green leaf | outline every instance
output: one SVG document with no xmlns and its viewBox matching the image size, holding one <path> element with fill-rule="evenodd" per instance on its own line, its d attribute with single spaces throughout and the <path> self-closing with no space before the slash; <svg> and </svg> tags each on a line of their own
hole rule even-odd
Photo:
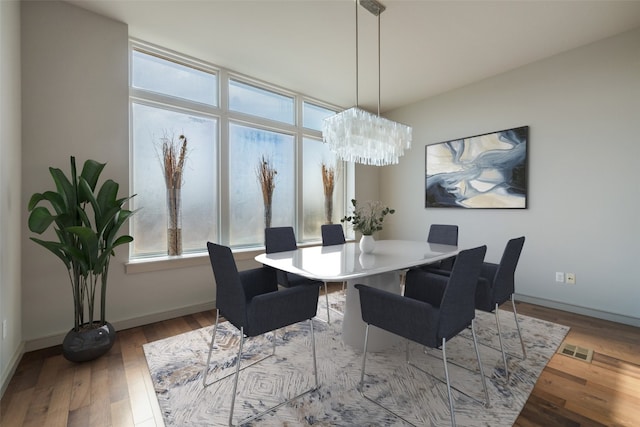
<svg viewBox="0 0 640 427">
<path fill-rule="evenodd" d="M 87 181 L 92 192 L 95 190 L 99 177 L 102 171 L 106 165 L 106 163 L 100 163 L 94 160 L 89 160 L 85 161 L 80 177 Z M 86 201 L 83 198 L 82 201 Z"/>
<path fill-rule="evenodd" d="M 50 225 L 55 219 L 51 214 L 47 208 L 43 207 L 38 207 L 33 209 L 28 219 L 28 226 L 30 231 L 34 232 L 38 234 L 42 234 Z"/>
<path fill-rule="evenodd" d="M 67 212 L 73 212 L 75 209 L 77 199 L 74 187 L 67 177 L 60 169 L 56 168 L 49 168 L 51 174 L 57 189 L 58 194 L 61 196 L 64 201 L 63 204 Z"/>
<path fill-rule="evenodd" d="M 45 241 L 35 238 L 31 237 L 30 239 L 40 245 L 44 247 L 54 254 L 62 260 L 68 270 L 72 269 L 71 268 L 71 261 L 67 253 L 63 249 L 64 245 L 58 242 L 49 241 Z"/>
</svg>

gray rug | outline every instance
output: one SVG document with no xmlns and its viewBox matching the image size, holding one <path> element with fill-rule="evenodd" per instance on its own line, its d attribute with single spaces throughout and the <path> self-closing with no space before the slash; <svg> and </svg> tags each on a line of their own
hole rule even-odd
<svg viewBox="0 0 640 427">
<path fill-rule="evenodd" d="M 406 426 L 406 423 L 364 399 L 356 389 L 360 376 L 362 352 L 343 344 L 341 337 L 341 316 L 332 312 L 332 324 L 314 318 L 318 369 L 320 388 L 248 425 L 261 426 Z M 205 389 L 201 382 L 213 326 L 143 345 L 144 350 L 166 426 L 208 426 L 227 425 L 233 376 Z M 503 362 L 500 351 L 481 345 L 480 349 L 492 406 L 487 408 L 461 393 L 454 391 L 456 419 L 459 426 L 512 426 L 523 407 L 539 375 L 567 334 L 568 327 L 520 315 L 520 323 L 527 348 L 527 359 L 509 358 L 510 375 L 508 385 L 504 380 Z M 313 385 L 313 376 L 310 337 L 308 321 L 278 331 L 276 356 L 240 372 L 234 422 L 273 406 Z M 375 397 L 414 424 L 424 426 L 450 426 L 446 386 L 405 363 L 405 344 L 383 352 L 367 354 L 366 395 Z M 238 331 L 227 323 L 220 323 L 207 381 L 234 371 L 238 341 Z M 478 370 L 472 340 L 457 336 L 447 344 L 447 354 L 449 361 Z M 478 399 L 483 399 L 482 385 L 478 374 L 449 363 L 450 378 L 453 384 Z M 413 342 L 410 346 L 412 361 L 441 378 L 445 378 L 440 351 L 424 349 Z M 267 336 L 246 340 L 242 365 L 269 353 L 272 347 L 272 333 Z M 490 314 L 477 312 L 476 323 L 479 342 L 499 346 L 495 330 L 495 317 Z M 510 353 L 520 355 L 521 351 L 512 313 L 501 311 L 501 324 L 506 335 L 506 346 Z M 344 304 L 342 292 L 332 293 L 330 305 L 339 309 Z M 324 298 L 320 298 L 318 318 L 326 317 Z"/>
</svg>

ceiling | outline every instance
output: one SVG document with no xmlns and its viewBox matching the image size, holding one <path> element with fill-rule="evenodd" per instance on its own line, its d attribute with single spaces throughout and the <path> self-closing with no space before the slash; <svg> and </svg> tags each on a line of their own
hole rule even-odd
<svg viewBox="0 0 640 427">
<path fill-rule="evenodd" d="M 640 1 L 524 0 L 487 1 L 483 0 L 381 0 L 387 8 L 381 15 L 381 112 L 388 111 L 598 40 L 640 27 Z M 356 98 L 355 4 L 352 0 L 67 0 L 73 4 L 128 24 L 131 36 L 342 107 L 354 106 Z M 378 95 L 377 18 L 359 6 L 359 106 L 376 111 Z"/>
</svg>

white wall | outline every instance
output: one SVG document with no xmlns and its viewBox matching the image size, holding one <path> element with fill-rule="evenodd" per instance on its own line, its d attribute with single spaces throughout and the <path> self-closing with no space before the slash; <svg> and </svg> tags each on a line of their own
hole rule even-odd
<svg viewBox="0 0 640 427">
<path fill-rule="evenodd" d="M 21 160 L 20 148 L 21 134 L 20 128 L 21 118 L 20 79 L 20 3 L 16 1 L 0 1 L 0 188 L 0 397 L 22 354 L 21 315 L 20 257 L 21 215 L 20 176 Z M 2 321 L 6 321 L 6 337 L 2 337 Z"/>
<path fill-rule="evenodd" d="M 414 126 L 413 146 L 397 166 L 381 170 L 381 200 L 398 210 L 385 227 L 385 235 L 412 239 L 417 233 L 425 238 L 430 223 L 452 223 L 460 225 L 461 246 L 488 244 L 487 259 L 497 263 L 508 238 L 526 235 L 526 241 L 517 273 L 516 291 L 520 298 L 640 326 L 640 282 L 636 268 L 640 230 L 639 222 L 640 188 L 638 181 L 638 162 L 640 154 L 640 29 L 555 56 L 395 111 L 390 117 Z M 425 145 L 523 125 L 530 125 L 528 186 L 529 208 L 525 210 L 457 210 L 424 208 L 424 181 Z M 578 281 L 574 286 L 555 283 L 555 272 L 574 272 Z"/>
<path fill-rule="evenodd" d="M 414 149 L 396 166 L 381 169 L 358 167 L 356 198 L 378 199 L 399 210 L 386 224 L 383 237 L 421 238 L 431 222 L 454 222 L 460 224 L 462 245 L 489 243 L 488 258 L 497 259 L 507 238 L 525 233 L 527 241 L 518 273 L 518 293 L 639 318 L 636 300 L 640 300 L 631 272 L 632 254 L 615 252 L 601 245 L 618 245 L 630 252 L 638 234 L 633 208 L 637 208 L 638 191 L 632 179 L 617 180 L 620 171 L 631 170 L 639 148 L 632 124 L 638 113 L 638 31 L 517 70 L 395 112 L 397 119 L 414 125 Z M 51 254 L 28 239 L 26 203 L 32 193 L 54 188 L 47 168 L 52 165 L 68 171 L 70 154 L 80 161 L 90 158 L 108 162 L 104 175 L 121 183 L 121 195 L 128 194 L 129 175 L 127 26 L 62 2 L 22 2 L 22 191 L 20 205 L 22 260 L 22 338 L 28 350 L 61 343 L 61 336 L 73 326 L 71 292 L 64 266 Z M 531 125 L 530 164 L 530 209 L 521 211 L 428 211 L 424 209 L 424 144 L 520 125 Z M 207 262 L 186 268 L 126 275 L 124 268 L 129 252 L 119 248 L 110 270 L 107 317 L 113 324 L 133 326 L 155 318 L 212 307 L 215 291 L 211 270 Z M 578 274 L 576 287 L 558 286 L 553 281 L 555 271 L 569 271 Z"/>
<path fill-rule="evenodd" d="M 69 172 L 69 156 L 74 154 L 80 164 L 89 158 L 108 163 L 102 176 L 120 182 L 120 196 L 129 195 L 128 62 L 128 29 L 125 25 L 62 2 L 31 2 L 22 2 L 23 109 L 22 216 L 23 221 L 22 236 L 23 340 L 27 342 L 26 350 L 60 344 L 61 338 L 73 325 L 73 311 L 70 285 L 66 271 L 60 260 L 27 238 L 31 235 L 26 228 L 26 205 L 31 194 L 55 188 L 47 168 L 52 165 Z M 211 308 L 214 298 L 213 278 L 210 267 L 205 264 L 196 267 L 151 273 L 125 274 L 124 264 L 128 259 L 128 248 L 118 248 L 109 273 L 107 319 L 116 326 L 140 324 L 140 320 L 159 313 L 176 312 L 185 307 L 194 310 L 207 304 Z"/>
</svg>

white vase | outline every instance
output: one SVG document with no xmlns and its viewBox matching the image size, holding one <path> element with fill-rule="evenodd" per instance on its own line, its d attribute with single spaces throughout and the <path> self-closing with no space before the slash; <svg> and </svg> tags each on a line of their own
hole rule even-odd
<svg viewBox="0 0 640 427">
<path fill-rule="evenodd" d="M 359 247 L 361 252 L 367 254 L 371 253 L 374 251 L 375 247 L 375 241 L 372 235 L 363 235 L 359 243 Z"/>
</svg>

